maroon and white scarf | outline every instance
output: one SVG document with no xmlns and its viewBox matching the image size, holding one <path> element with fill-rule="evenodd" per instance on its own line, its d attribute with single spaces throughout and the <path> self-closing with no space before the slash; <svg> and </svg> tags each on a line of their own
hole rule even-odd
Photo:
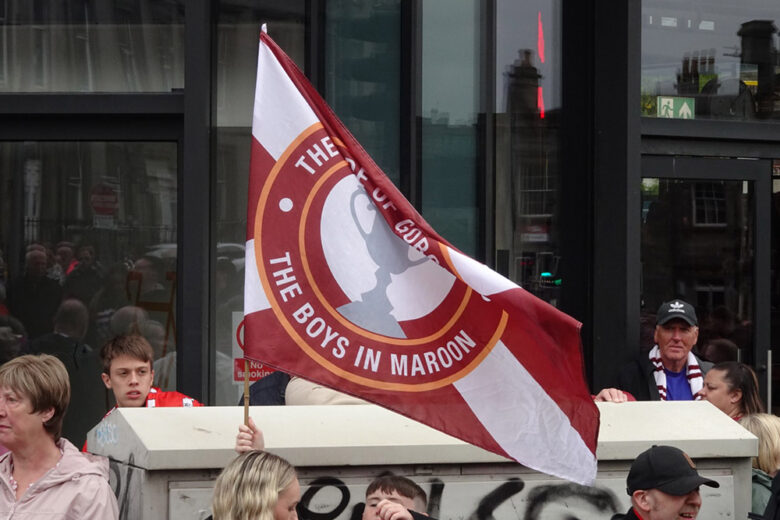
<svg viewBox="0 0 780 520">
<path fill-rule="evenodd" d="M 686 376 L 695 400 L 701 400 L 702 397 L 700 393 L 703 387 L 703 376 L 697 360 L 691 351 L 689 352 L 686 367 Z M 667 400 L 667 395 L 666 376 L 660 355 L 660 350 L 657 344 L 649 353 L 649 358 L 654 367 L 653 375 L 656 383 L 661 400 Z"/>
</svg>

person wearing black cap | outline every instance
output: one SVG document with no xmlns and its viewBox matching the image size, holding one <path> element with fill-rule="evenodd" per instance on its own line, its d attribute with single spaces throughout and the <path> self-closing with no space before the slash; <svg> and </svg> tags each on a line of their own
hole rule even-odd
<svg viewBox="0 0 780 520">
<path fill-rule="evenodd" d="M 604 389 L 594 398 L 599 401 L 621 402 L 629 399 L 624 392 L 630 393 L 636 400 L 702 400 L 703 375 L 711 368 L 712 363 L 700 360 L 690 351 L 698 339 L 698 323 L 694 307 L 683 300 L 675 299 L 664 303 L 660 306 L 656 315 L 656 325 L 654 334 L 655 346 L 646 354 L 641 354 L 633 361 L 624 367 L 619 374 L 617 387 Z"/>
<path fill-rule="evenodd" d="M 702 503 L 699 488 L 702 485 L 718 488 L 720 483 L 699 475 L 691 458 L 683 451 L 675 447 L 654 445 L 649 449 L 639 454 L 630 469 L 627 479 L 627 492 L 630 496 L 632 507 L 626 514 L 613 516 L 612 520 L 659 520 L 696 519 Z"/>
</svg>

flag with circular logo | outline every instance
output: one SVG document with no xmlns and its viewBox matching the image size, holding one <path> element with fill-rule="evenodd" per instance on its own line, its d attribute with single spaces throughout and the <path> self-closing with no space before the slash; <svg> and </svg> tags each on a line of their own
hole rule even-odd
<svg viewBox="0 0 780 520">
<path fill-rule="evenodd" d="M 451 435 L 544 472 L 587 484 L 595 479 L 598 412 L 584 382 L 579 323 L 458 250 L 437 234 L 406 200 L 333 113 L 289 57 L 263 31 L 260 42 L 253 122 L 245 271 L 245 355 L 249 358 L 298 376 L 384 406 Z"/>
</svg>

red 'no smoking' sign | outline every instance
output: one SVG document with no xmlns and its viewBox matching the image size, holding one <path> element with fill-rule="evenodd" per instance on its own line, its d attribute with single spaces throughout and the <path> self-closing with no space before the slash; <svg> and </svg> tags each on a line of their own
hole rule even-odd
<svg viewBox="0 0 780 520">
<path fill-rule="evenodd" d="M 93 186 L 90 192 L 90 204 L 94 213 L 98 215 L 114 215 L 118 208 L 119 202 L 117 193 L 111 186 L 104 184 L 98 184 Z"/>
</svg>

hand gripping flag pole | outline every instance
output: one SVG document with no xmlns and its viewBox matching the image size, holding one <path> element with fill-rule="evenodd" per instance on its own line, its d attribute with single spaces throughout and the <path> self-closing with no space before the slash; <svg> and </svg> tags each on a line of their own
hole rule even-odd
<svg viewBox="0 0 780 520">
<path fill-rule="evenodd" d="M 245 356 L 297 376 L 380 405 L 534 469 L 580 483 L 592 483 L 596 472 L 595 455 L 599 416 L 584 379 L 579 323 L 463 253 L 441 237 L 400 193 L 313 88 L 291 59 L 262 31 L 260 39 L 252 131 L 245 271 Z"/>
</svg>

